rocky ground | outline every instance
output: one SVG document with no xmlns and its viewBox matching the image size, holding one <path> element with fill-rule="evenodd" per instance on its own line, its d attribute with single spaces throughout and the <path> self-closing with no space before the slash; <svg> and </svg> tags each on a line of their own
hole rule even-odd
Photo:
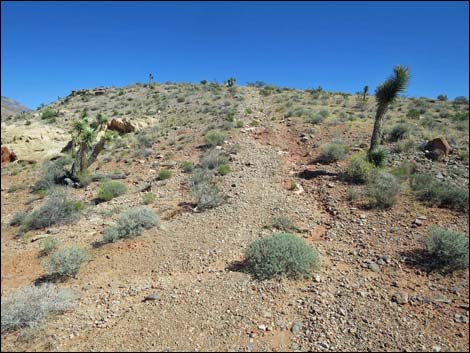
<svg viewBox="0 0 470 353">
<path fill-rule="evenodd" d="M 252 89 L 237 109 L 238 114 L 247 115 L 244 128 L 229 130 L 224 150 L 231 151 L 230 174 L 216 177 L 217 184 L 228 197 L 224 205 L 202 212 L 194 212 L 183 204 L 193 201 L 187 185 L 188 174 L 179 171 L 178 163 L 185 160 L 198 161 L 201 127 L 197 127 L 198 115 L 186 125 L 176 120 L 154 145 L 147 156 L 130 157 L 124 144 L 96 163 L 99 170 L 107 172 L 118 169 L 129 174 L 125 182 L 133 192 L 144 182 L 152 179 L 163 164 L 174 172 L 170 180 L 153 183 L 151 191 L 158 197 L 151 207 L 162 217 L 162 227 L 151 229 L 135 239 L 96 247 L 103 229 L 123 210 L 142 204 L 141 193 L 131 192 L 105 203 L 87 207 L 84 216 L 76 223 L 49 229 L 62 245 L 79 245 L 91 251 L 92 259 L 82 267 L 77 277 L 58 285 L 74 289 L 80 295 L 73 310 L 50 318 L 34 331 L 20 330 L 2 335 L 2 350 L 99 351 L 107 350 L 138 351 L 402 351 L 469 351 L 469 285 L 468 270 L 446 275 L 428 271 L 420 263 L 427 226 L 437 224 L 468 234 L 468 214 L 424 205 L 415 200 L 406 188 L 394 208 L 386 211 L 366 208 L 362 200 L 348 201 L 346 194 L 350 186 L 337 177 L 346 161 L 326 165 L 315 162 L 321 145 L 338 136 L 356 151 L 370 138 L 371 121 L 323 123 L 312 128 L 300 118 L 272 119 L 276 114 L 275 97 L 264 97 Z M 47 230 L 32 231 L 26 238 L 15 238 L 15 230 L 7 224 L 15 212 L 41 204 L 41 199 L 25 205 L 31 195 L 28 186 L 38 173 L 32 166 L 13 173 L 11 167 L 2 169 L 2 298 L 18 288 L 31 283 L 44 274 L 35 239 Z M 240 266 L 246 246 L 254 239 L 271 234 L 273 218 L 282 216 L 289 218 L 299 230 L 294 233 L 316 248 L 321 253 L 322 267 L 311 279 L 256 281 Z M 468 186 L 468 165 L 455 154 L 447 162 L 430 162 L 419 149 L 408 153 L 392 154 L 390 165 L 406 160 L 415 160 L 421 168 L 455 184 Z M 95 196 L 98 185 L 92 183 L 85 189 L 69 190 L 73 195 L 88 202 Z M 176 116 L 171 104 L 159 115 Z M 167 143 L 183 136 L 184 145 Z M 251 120 L 260 121 L 258 126 L 246 127 Z M 297 183 L 296 191 L 289 188 L 292 182 Z M 456 139 L 460 145 L 465 145 L 465 140 Z M 250 108 L 254 113 L 246 113 L 244 107 Z"/>
</svg>

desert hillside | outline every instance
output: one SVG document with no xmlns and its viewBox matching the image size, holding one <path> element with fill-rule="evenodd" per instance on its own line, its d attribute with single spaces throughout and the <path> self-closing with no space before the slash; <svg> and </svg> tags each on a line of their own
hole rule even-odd
<svg viewBox="0 0 470 353">
<path fill-rule="evenodd" d="M 14 116 L 17 114 L 30 111 L 31 110 L 20 103 L 14 100 L 7 97 L 1 96 L 1 118 L 2 122 L 6 119 Z"/>
<path fill-rule="evenodd" d="M 2 351 L 191 351 L 467 351 L 469 344 L 468 198 L 469 178 L 469 105 L 465 99 L 396 98 L 386 113 L 382 148 L 375 164 L 365 161 L 377 107 L 374 95 L 291 89 L 262 84 L 229 87 L 209 82 L 137 84 L 121 88 L 106 87 L 78 90 L 47 106 L 5 120 L 2 96 L 2 143 L 16 154 L 17 159 L 2 166 L 1 191 L 1 249 Z M 4 320 L 5 301 L 20 297 L 22 288 L 44 288 L 67 292 L 69 304 L 31 325 Z M 75 179 L 67 175 L 78 156 L 63 149 L 74 137 L 77 145 L 103 140 L 104 147 L 90 167 Z M 275 251 L 255 249 L 252 242 L 270 238 L 274 233 L 288 233 L 295 254 L 281 267 Z M 452 250 L 450 259 L 428 245 L 436 234 L 445 234 Z M 427 144 L 438 137 L 453 150 L 449 151 Z M 76 249 L 66 259 L 60 258 L 61 250 Z M 268 259 L 254 263 L 254 254 L 260 253 Z M 78 132 L 89 131 L 89 140 L 81 140 Z M 69 268 L 72 261 L 80 262 L 76 269 Z M 9 305 L 8 310 L 27 310 Z M 294 272 L 302 260 L 302 271 Z M 269 272 L 278 265 L 276 276 Z M 466 245 L 467 257 L 461 254 Z"/>
</svg>

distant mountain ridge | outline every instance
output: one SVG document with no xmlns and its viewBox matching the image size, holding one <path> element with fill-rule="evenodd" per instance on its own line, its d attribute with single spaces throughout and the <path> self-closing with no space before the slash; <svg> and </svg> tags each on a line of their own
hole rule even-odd
<svg viewBox="0 0 470 353">
<path fill-rule="evenodd" d="M 31 109 L 12 99 L 4 96 L 1 96 L 1 118 L 2 120 L 10 116 L 18 114 L 22 112 L 26 112 L 31 111 Z"/>
</svg>

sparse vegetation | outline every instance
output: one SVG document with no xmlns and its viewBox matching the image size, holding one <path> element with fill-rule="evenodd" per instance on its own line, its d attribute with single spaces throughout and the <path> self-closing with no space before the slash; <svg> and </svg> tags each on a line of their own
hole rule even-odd
<svg viewBox="0 0 470 353">
<path fill-rule="evenodd" d="M 64 278 L 76 276 L 78 273 L 82 264 L 89 259 L 89 254 L 84 249 L 74 246 L 62 249 L 54 253 L 47 264 L 48 273 L 52 275 L 57 275 Z"/>
<path fill-rule="evenodd" d="M 39 249 L 40 247 L 39 254 L 41 256 L 46 256 L 50 254 L 55 250 L 56 250 L 58 246 L 58 240 L 52 237 L 47 237 L 40 242 Z"/>
<path fill-rule="evenodd" d="M 276 234 L 255 240 L 248 247 L 245 254 L 246 264 L 247 269 L 256 279 L 263 280 L 284 276 L 295 279 L 310 276 L 312 271 L 319 267 L 320 262 L 318 253 L 302 240 L 288 233 L 276 233 Z"/>
<path fill-rule="evenodd" d="M 143 194 L 142 198 L 143 204 L 147 205 L 151 204 L 155 202 L 156 196 L 155 194 L 150 192 L 147 192 Z"/>
<path fill-rule="evenodd" d="M 117 224 L 114 226 L 108 226 L 104 231 L 103 236 L 103 240 L 105 243 L 114 242 L 124 238 L 131 238 L 140 235 L 145 230 L 160 225 L 160 219 L 151 208 L 134 208 L 123 213 L 117 220 Z"/>
<path fill-rule="evenodd" d="M 206 142 L 209 146 L 219 146 L 223 144 L 225 140 L 226 137 L 224 133 L 218 130 L 212 130 L 207 132 L 205 136 Z"/>
<path fill-rule="evenodd" d="M 83 202 L 75 200 L 68 199 L 66 191 L 60 190 L 56 190 L 43 205 L 38 207 L 24 217 L 19 230 L 19 234 L 23 234 L 32 229 L 41 229 L 56 224 L 62 224 L 69 223 L 77 219 L 80 211 L 84 208 Z"/>
<path fill-rule="evenodd" d="M 102 201 L 109 201 L 114 198 L 124 194 L 128 191 L 126 185 L 116 181 L 106 181 L 102 183 L 98 193 L 97 198 L 98 199 Z"/>
<path fill-rule="evenodd" d="M 395 204 L 397 196 L 401 189 L 399 181 L 391 174 L 387 172 L 383 171 L 379 171 L 373 174 L 369 179 L 366 189 L 365 193 L 369 200 L 370 205 L 374 207 L 383 208 L 389 208 Z"/>
<path fill-rule="evenodd" d="M 170 179 L 172 175 L 171 171 L 166 169 L 163 169 L 159 171 L 158 178 L 160 180 L 165 180 Z"/>
<path fill-rule="evenodd" d="M 390 155 L 390 152 L 386 148 L 382 146 L 378 146 L 378 147 L 371 151 L 369 157 L 370 162 L 376 166 L 377 167 L 381 168 L 385 166 Z"/>
<path fill-rule="evenodd" d="M 439 227 L 434 226 L 429 229 L 428 236 L 426 240 L 427 249 L 432 257 L 434 267 L 447 272 L 458 270 L 467 269 L 469 266 L 469 238 L 465 234 L 449 230 Z"/>
<path fill-rule="evenodd" d="M 329 163 L 337 161 L 344 159 L 347 153 L 348 149 L 340 140 L 336 140 L 331 143 L 324 145 L 321 150 L 319 160 L 325 163 Z"/>
<path fill-rule="evenodd" d="M 417 199 L 442 207 L 460 210 L 467 210 L 469 206 L 469 192 L 468 188 L 463 188 L 443 183 L 438 181 L 431 175 L 419 173 L 414 175 L 411 179 L 411 187 L 413 190 Z"/>
<path fill-rule="evenodd" d="M 369 174 L 375 169 L 374 165 L 366 160 L 366 156 L 362 153 L 358 153 L 353 156 L 352 157 L 342 175 L 345 180 L 353 183 L 360 184 L 364 183 L 368 180 Z"/>
<path fill-rule="evenodd" d="M 1 332 L 3 333 L 20 328 L 36 326 L 45 319 L 52 313 L 58 313 L 63 312 L 71 308 L 75 297 L 70 289 L 61 289 L 50 283 L 47 283 L 40 286 L 29 285 L 20 289 L 9 295 L 6 299 L 2 297 L 1 302 Z"/>
</svg>

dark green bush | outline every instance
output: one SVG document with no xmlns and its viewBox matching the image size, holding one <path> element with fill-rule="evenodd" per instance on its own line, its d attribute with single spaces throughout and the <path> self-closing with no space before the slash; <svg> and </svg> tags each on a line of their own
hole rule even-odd
<svg viewBox="0 0 470 353">
<path fill-rule="evenodd" d="M 166 180 L 170 178 L 171 178 L 172 174 L 170 170 L 163 169 L 159 171 L 158 179 L 161 180 Z"/>
<path fill-rule="evenodd" d="M 389 133 L 389 141 L 394 142 L 398 141 L 399 140 L 404 139 L 410 136 L 411 134 L 412 128 L 410 125 L 406 124 L 398 124 L 394 126 L 393 126 L 390 132 Z"/>
<path fill-rule="evenodd" d="M 252 242 L 248 247 L 245 254 L 246 264 L 247 270 L 257 279 L 262 280 L 285 276 L 291 278 L 296 278 L 309 277 L 312 270 L 318 269 L 320 261 L 318 253 L 308 245 L 301 239 L 287 233 L 278 233 L 267 237 L 258 239 Z"/>
<path fill-rule="evenodd" d="M 224 133 L 218 130 L 211 130 L 206 133 L 205 137 L 206 143 L 210 146 L 219 146 L 223 144 L 225 140 L 226 137 Z"/>
<path fill-rule="evenodd" d="M 390 152 L 386 148 L 382 146 L 379 146 L 372 150 L 369 156 L 371 162 L 377 167 L 382 168 L 385 166 L 390 155 Z"/>
<path fill-rule="evenodd" d="M 469 266 L 469 238 L 465 234 L 438 227 L 430 227 L 426 243 L 428 251 L 432 257 L 434 266 L 448 272 L 456 270 L 467 269 Z"/>
</svg>

